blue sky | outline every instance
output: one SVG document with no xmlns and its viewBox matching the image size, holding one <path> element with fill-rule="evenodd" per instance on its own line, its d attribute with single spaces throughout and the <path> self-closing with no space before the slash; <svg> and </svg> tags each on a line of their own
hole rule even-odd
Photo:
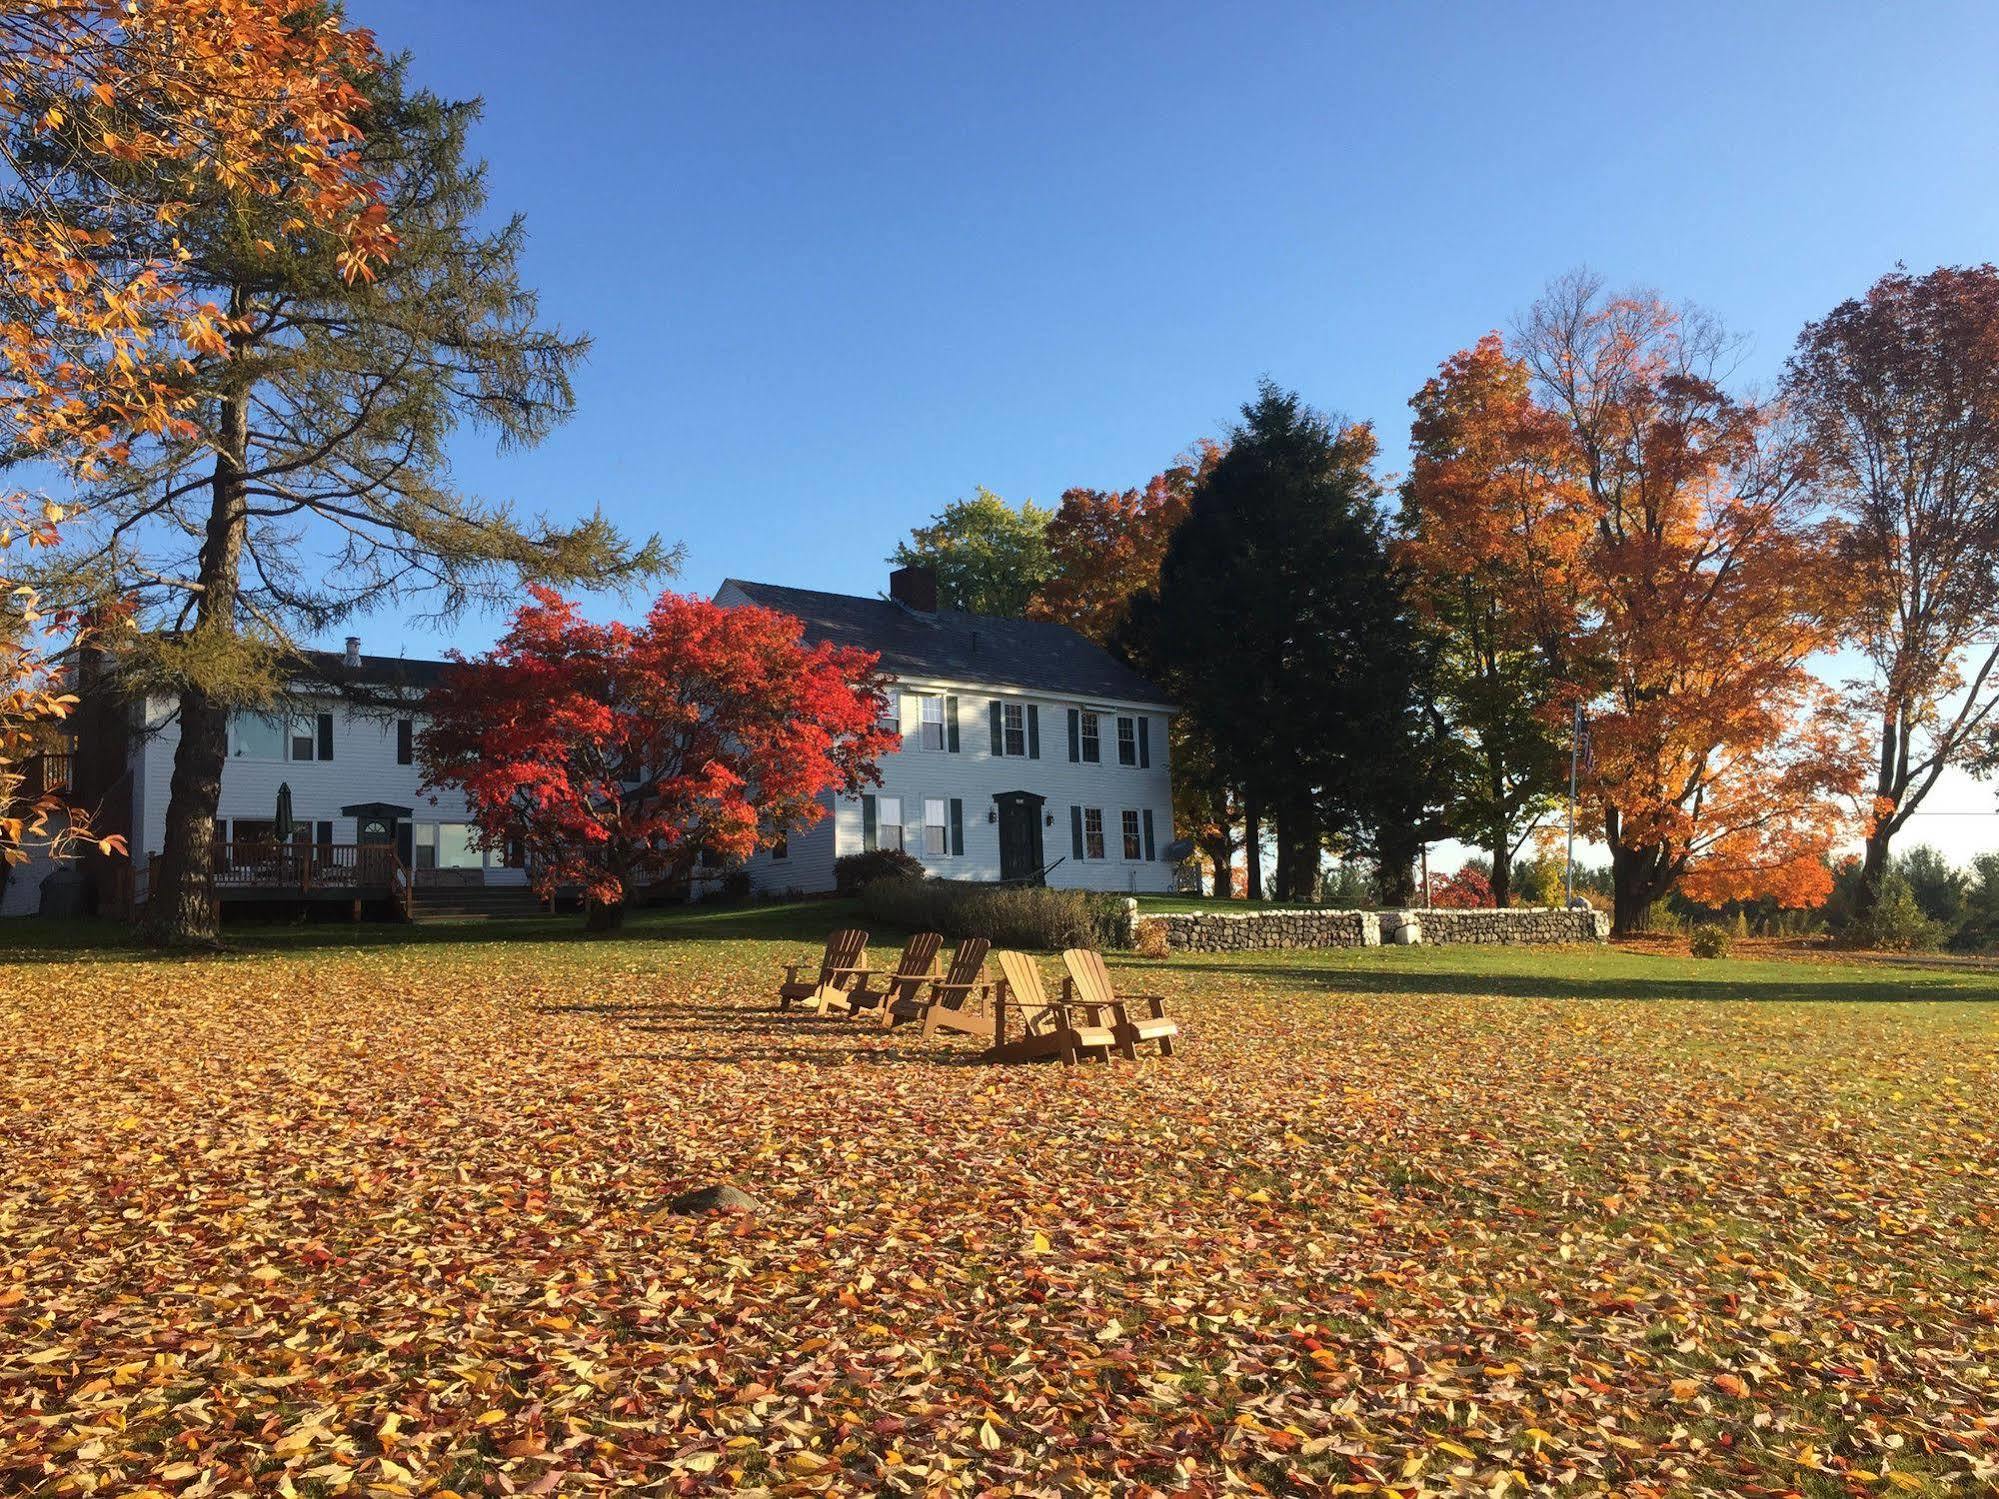
<svg viewBox="0 0 1999 1499">
<path fill-rule="evenodd" d="M 1377 423 L 1388 469 L 1401 467 L 1409 395 L 1448 353 L 1512 319 L 1553 275 L 1577 264 L 1707 306 L 1750 340 L 1744 378 L 1773 377 L 1799 327 L 1901 260 L 1916 268 L 1999 257 L 1999 8 L 1988 4 L 1450 5 L 563 6 L 525 0 L 350 0 L 351 14 L 441 93 L 483 96 L 494 208 L 528 216 L 528 271 L 550 319 L 595 335 L 575 420 L 536 452 L 499 459 L 471 440 L 456 455 L 467 487 L 561 515 L 599 504 L 625 526 L 687 545 L 681 587 L 709 592 L 727 574 L 852 591 L 879 590 L 887 551 L 908 528 L 976 484 L 1052 504 L 1064 487 L 1136 485 L 1197 437 L 1218 433 L 1264 373 L 1323 407 Z M 468 617 L 445 643 L 382 616 L 359 626 L 372 650 L 487 644 L 496 622 Z"/>
</svg>

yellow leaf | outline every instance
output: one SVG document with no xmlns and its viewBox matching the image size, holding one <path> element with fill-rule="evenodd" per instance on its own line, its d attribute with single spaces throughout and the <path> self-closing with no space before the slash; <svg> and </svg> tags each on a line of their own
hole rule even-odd
<svg viewBox="0 0 1999 1499">
<path fill-rule="evenodd" d="M 1052 1246 L 1050 1241 L 1043 1232 L 1036 1230 L 1033 1235 L 1030 1253 L 1043 1254 L 1050 1252 Z"/>
<path fill-rule="evenodd" d="M 1001 1445 L 1000 1435 L 990 1421 L 984 1421 L 979 1428 L 978 1437 L 981 1446 L 988 1450 L 997 1450 Z"/>
</svg>

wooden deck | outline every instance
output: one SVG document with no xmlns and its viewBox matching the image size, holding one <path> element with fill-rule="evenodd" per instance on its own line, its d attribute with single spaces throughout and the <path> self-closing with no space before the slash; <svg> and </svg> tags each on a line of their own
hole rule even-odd
<svg viewBox="0 0 1999 1499">
<path fill-rule="evenodd" d="M 412 877 L 392 846 L 376 844 L 277 843 L 269 839 L 217 844 L 214 855 L 214 887 L 219 901 L 395 902 L 406 920 L 411 912 Z M 134 892 L 140 904 L 156 882 L 160 855 L 149 858 L 144 891 Z"/>
</svg>

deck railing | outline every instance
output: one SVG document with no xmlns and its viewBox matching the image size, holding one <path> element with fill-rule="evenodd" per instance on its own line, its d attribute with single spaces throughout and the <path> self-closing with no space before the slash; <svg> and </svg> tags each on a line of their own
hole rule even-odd
<svg viewBox="0 0 1999 1499">
<path fill-rule="evenodd" d="M 348 894 L 358 898 L 387 895 L 408 915 L 411 907 L 411 878 L 393 846 L 377 844 L 280 843 L 271 839 L 224 841 L 213 846 L 214 887 L 218 899 L 238 895 L 275 896 L 295 891 L 302 896 Z M 133 878 L 132 905 L 143 905 L 158 884 L 159 855 L 153 854 Z"/>
<path fill-rule="evenodd" d="M 22 763 L 22 783 L 19 795 L 32 802 L 46 795 L 68 792 L 72 787 L 74 769 L 73 756 L 65 752 L 44 752 L 30 756 Z"/>
</svg>

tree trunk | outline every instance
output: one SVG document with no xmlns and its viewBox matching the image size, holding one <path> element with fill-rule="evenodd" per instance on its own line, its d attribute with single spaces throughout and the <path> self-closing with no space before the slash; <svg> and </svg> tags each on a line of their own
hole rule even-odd
<svg viewBox="0 0 1999 1499">
<path fill-rule="evenodd" d="M 586 930 L 593 933 L 604 933 L 618 931 L 623 926 L 626 909 L 624 901 L 608 902 L 593 899 L 587 902 L 586 919 Z"/>
<path fill-rule="evenodd" d="M 1313 808 L 1306 804 L 1291 804 L 1281 809 L 1277 821 L 1278 860 L 1276 874 L 1276 893 L 1281 900 L 1303 902 L 1313 898 L 1319 840 Z"/>
<path fill-rule="evenodd" d="M 1879 903 L 1883 886 L 1891 867 L 1891 842 L 1893 834 L 1884 825 L 1871 832 L 1864 842 L 1860 876 L 1854 892 L 1853 917 L 1858 920 L 1871 914 Z"/>
<path fill-rule="evenodd" d="M 1255 797 L 1245 794 L 1242 799 L 1244 811 L 1246 863 L 1246 893 L 1249 900 L 1261 900 L 1264 896 L 1261 857 L 1262 832 L 1261 825 L 1261 805 Z"/>
<path fill-rule="evenodd" d="M 145 927 L 148 940 L 165 947 L 214 946 L 219 939 L 214 880 L 214 830 L 226 757 L 230 705 L 197 686 L 183 686 L 179 703 L 179 738 L 174 758 L 157 886 L 148 890 Z M 247 524 L 244 470 L 247 459 L 249 406 L 247 392 L 236 391 L 222 397 L 217 431 L 218 447 L 211 483 L 212 504 L 200 557 L 196 634 L 233 637 L 240 562 Z M 232 314 L 242 311 L 232 298 Z"/>
<path fill-rule="evenodd" d="M 1219 899 L 1231 899 L 1234 894 L 1232 859 L 1234 847 L 1231 839 L 1225 834 L 1202 841 L 1202 851 L 1212 868 L 1212 895 Z"/>
<path fill-rule="evenodd" d="M 1491 883 L 1495 907 L 1503 909 L 1509 905 L 1511 892 L 1511 842 L 1505 830 L 1501 830 L 1493 839 L 1488 850 L 1491 866 Z"/>
<path fill-rule="evenodd" d="M 1626 936 L 1648 932 L 1653 904 L 1665 893 L 1666 883 L 1659 872 L 1663 852 L 1656 848 L 1634 849 L 1612 843 L 1613 935 Z"/>
</svg>

